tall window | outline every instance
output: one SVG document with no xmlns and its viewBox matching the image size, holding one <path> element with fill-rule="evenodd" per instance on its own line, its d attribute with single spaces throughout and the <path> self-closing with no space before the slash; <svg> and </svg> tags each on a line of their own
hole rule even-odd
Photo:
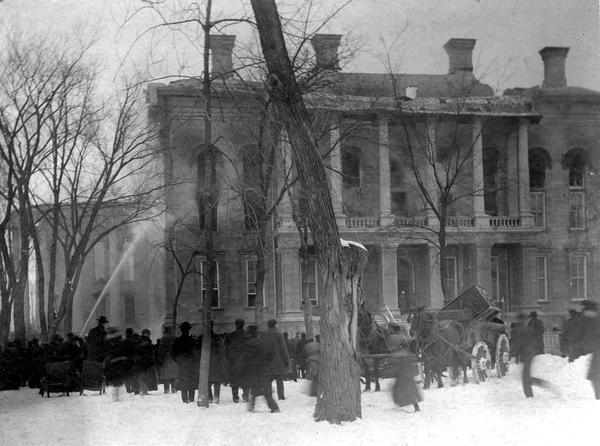
<svg viewBox="0 0 600 446">
<path fill-rule="evenodd" d="M 578 190 L 570 190 L 569 195 L 569 227 L 572 229 L 585 229 L 585 192 Z"/>
<path fill-rule="evenodd" d="M 569 227 L 572 229 L 585 229 L 585 187 L 584 174 L 586 166 L 589 164 L 588 160 L 589 156 L 585 150 L 579 148 L 575 148 L 568 151 L 563 157 L 562 162 L 563 168 L 568 169 L 569 199 Z"/>
<path fill-rule="evenodd" d="M 108 280 L 108 263 L 106 246 L 102 240 L 94 245 L 94 276 L 96 281 L 101 280 Z"/>
<path fill-rule="evenodd" d="M 360 150 L 355 147 L 342 147 L 341 151 L 342 163 L 343 186 L 350 188 L 359 188 L 361 184 L 360 173 Z"/>
<path fill-rule="evenodd" d="M 400 308 L 402 313 L 407 313 L 414 304 L 413 297 L 413 272 L 412 265 L 408 259 L 402 258 L 398 258 L 397 265 L 398 298 L 398 308 Z"/>
<path fill-rule="evenodd" d="M 551 168 L 552 161 L 550 156 L 546 150 L 542 148 L 534 148 L 529 150 L 529 175 L 531 203 L 531 211 L 534 217 L 534 225 L 537 227 L 545 227 L 545 196 L 546 170 Z"/>
<path fill-rule="evenodd" d="M 125 323 L 129 325 L 135 324 L 135 297 L 132 293 L 127 293 L 123 296 L 124 300 L 124 315 Z"/>
<path fill-rule="evenodd" d="M 135 281 L 134 265 L 135 267 L 134 256 L 134 251 L 131 246 L 131 241 L 127 240 L 123 243 L 122 254 L 123 256 L 127 256 L 123 260 L 122 271 L 123 281 Z"/>
<path fill-rule="evenodd" d="M 216 262 L 216 273 L 215 282 L 213 288 L 213 296 L 211 304 L 211 308 L 220 308 L 219 277 L 220 277 L 219 270 L 219 264 L 220 263 Z M 200 264 L 201 277 L 201 281 L 202 299 L 204 299 L 208 293 L 207 292 L 206 284 L 207 280 L 206 275 L 208 271 L 208 263 L 205 261 L 201 261 Z M 202 305 L 203 301 L 200 304 Z"/>
<path fill-rule="evenodd" d="M 256 275 L 257 271 L 256 267 L 257 263 L 255 259 L 246 260 L 246 272 L 247 294 L 247 307 L 254 307 L 256 304 L 257 292 Z M 261 303 L 261 306 L 264 306 L 264 299 Z M 264 292 L 262 297 L 264 298 Z"/>
<path fill-rule="evenodd" d="M 547 271 L 547 256 L 536 256 L 536 272 L 537 294 L 537 301 L 548 301 L 548 294 Z"/>
<path fill-rule="evenodd" d="M 531 199 L 531 211 L 534 217 L 534 225 L 537 227 L 545 227 L 545 191 L 532 191 L 530 195 Z"/>
<path fill-rule="evenodd" d="M 391 213 L 396 216 L 408 216 L 407 208 L 405 187 L 403 183 L 401 164 L 399 160 L 390 154 L 390 177 L 391 182 L 390 186 L 391 190 Z"/>
<path fill-rule="evenodd" d="M 587 258 L 585 254 L 571 254 L 569 258 L 569 263 L 570 281 L 569 279 L 570 297 L 573 299 L 583 299 L 587 298 Z"/>
<path fill-rule="evenodd" d="M 304 304 L 304 296 L 308 296 L 312 305 L 317 307 L 318 303 L 318 282 L 317 265 L 315 256 L 309 256 L 307 260 L 306 268 L 307 269 L 301 272 L 304 274 L 302 282 L 302 304 Z M 303 262 L 301 262 L 301 267 L 304 267 Z"/>
<path fill-rule="evenodd" d="M 445 269 L 443 278 L 444 284 L 445 289 L 447 294 L 446 298 L 449 300 L 455 298 L 457 294 L 457 270 L 456 257 L 444 257 Z"/>
<path fill-rule="evenodd" d="M 484 185 L 484 202 L 485 212 L 489 215 L 498 215 L 498 204 L 497 200 L 498 192 L 497 176 L 498 172 L 498 152 L 495 148 L 489 147 L 483 148 L 483 163 Z"/>
<path fill-rule="evenodd" d="M 256 145 L 247 146 L 242 149 L 243 159 L 243 196 L 245 223 L 245 229 L 251 229 L 256 228 L 258 220 L 264 217 L 265 211 L 265 205 L 262 192 L 263 176 L 263 154 Z"/>
</svg>

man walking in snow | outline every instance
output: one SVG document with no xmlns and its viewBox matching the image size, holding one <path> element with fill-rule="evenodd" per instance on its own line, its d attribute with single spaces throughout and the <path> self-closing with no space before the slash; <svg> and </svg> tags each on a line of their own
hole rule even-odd
<svg viewBox="0 0 600 446">
<path fill-rule="evenodd" d="M 532 384 L 541 387 L 546 388 L 557 393 L 553 386 L 548 381 L 535 377 L 531 376 L 531 367 L 533 359 L 539 352 L 539 345 L 534 333 L 534 329 L 528 324 L 527 326 L 523 324 L 527 318 L 526 312 L 517 314 L 517 323 L 511 331 L 511 337 L 513 341 L 513 345 L 514 353 L 518 360 L 523 363 L 522 376 L 522 385 L 525 396 L 529 398 L 533 396 Z"/>
<path fill-rule="evenodd" d="M 288 374 L 290 363 L 289 356 L 284 338 L 276 327 L 277 321 L 271 318 L 267 323 L 268 330 L 261 334 L 261 339 L 264 344 L 266 349 L 270 356 L 269 363 L 267 368 L 270 374 L 270 381 L 275 380 L 277 385 L 277 395 L 279 400 L 285 400 L 284 389 L 284 384 L 283 377 Z"/>
</svg>

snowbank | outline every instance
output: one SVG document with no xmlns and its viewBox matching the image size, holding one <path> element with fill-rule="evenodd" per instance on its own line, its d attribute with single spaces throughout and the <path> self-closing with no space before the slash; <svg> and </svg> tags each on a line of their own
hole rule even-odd
<svg viewBox="0 0 600 446">
<path fill-rule="evenodd" d="M 419 413 L 412 413 L 412 408 L 396 408 L 389 392 L 392 380 L 384 380 L 382 392 L 364 393 L 362 401 L 363 415 L 361 420 L 339 426 L 313 422 L 312 417 L 315 400 L 304 393 L 307 382 L 286 382 L 286 400 L 280 401 L 281 413 L 271 415 L 262 399 L 258 402 L 255 413 L 246 412 L 244 404 L 233 404 L 229 387 L 222 388 L 221 404 L 205 409 L 181 402 L 179 395 L 165 395 L 157 391 L 146 397 L 126 395 L 121 402 L 113 403 L 108 396 L 98 396 L 96 392 L 87 392 L 83 395 L 40 397 L 34 389 L 0 392 L 0 445 L 7 445 L 186 445 L 290 445 L 441 445 L 482 443 L 488 445 L 520 445 L 524 443 L 552 445 L 578 444 L 589 439 L 600 415 L 600 402 L 594 399 L 590 384 L 585 378 L 589 358 L 584 357 L 570 364 L 564 358 L 548 355 L 537 357 L 533 365 L 533 374 L 551 381 L 561 389 L 561 396 L 534 387 L 535 398 L 526 400 L 521 389 L 519 365 L 511 364 L 510 375 L 501 379 L 493 376 L 488 382 L 427 390 Z"/>
</svg>

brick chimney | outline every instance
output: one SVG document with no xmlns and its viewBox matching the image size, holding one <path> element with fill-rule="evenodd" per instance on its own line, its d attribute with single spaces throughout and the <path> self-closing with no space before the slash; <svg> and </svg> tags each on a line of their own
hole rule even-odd
<svg viewBox="0 0 600 446">
<path fill-rule="evenodd" d="M 210 37 L 211 63 L 212 67 L 211 72 L 212 77 L 220 76 L 223 78 L 230 78 L 233 74 L 233 67 L 232 52 L 236 36 L 234 35 L 211 34 Z"/>
<path fill-rule="evenodd" d="M 449 57 L 449 69 L 448 74 L 456 74 L 468 72 L 472 73 L 473 69 L 472 58 L 472 54 L 476 41 L 475 39 L 452 38 L 443 46 Z"/>
<path fill-rule="evenodd" d="M 312 45 L 316 56 L 316 67 L 319 68 L 340 71 L 338 53 L 339 46 L 341 39 L 341 35 L 337 34 L 315 34 L 311 40 Z"/>
<path fill-rule="evenodd" d="M 569 47 L 546 47 L 539 51 L 544 63 L 544 78 L 542 86 L 543 88 L 552 87 L 565 87 L 567 84 L 565 73 L 565 63 Z"/>
</svg>

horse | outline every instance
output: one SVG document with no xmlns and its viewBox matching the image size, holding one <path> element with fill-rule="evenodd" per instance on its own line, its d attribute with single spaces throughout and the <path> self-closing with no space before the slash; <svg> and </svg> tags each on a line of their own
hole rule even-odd
<svg viewBox="0 0 600 446">
<path fill-rule="evenodd" d="M 423 306 L 415 309 L 411 309 L 408 318 L 410 336 L 414 338 L 416 349 L 422 354 L 425 375 L 424 384 L 425 389 L 429 388 L 433 376 L 437 379 L 438 388 L 443 388 L 442 373 L 446 367 L 450 366 L 452 381 L 452 385 L 456 385 L 459 374 L 457 369 L 462 368 L 463 372 L 463 383 L 468 383 L 467 372 L 467 359 L 465 354 L 460 350 L 460 346 L 464 340 L 465 334 L 464 328 L 459 322 L 451 320 L 439 321 L 433 314 L 425 312 Z"/>
<path fill-rule="evenodd" d="M 384 355 L 390 355 L 391 351 L 388 345 L 387 338 L 390 333 L 387 328 L 378 324 L 367 310 L 363 308 L 359 310 L 358 319 L 358 325 L 360 361 L 362 376 L 365 380 L 365 391 L 371 391 L 371 381 L 375 382 L 375 391 L 380 391 L 379 377 L 379 373 L 382 363 L 387 359 Z M 383 355 L 378 357 L 368 357 L 368 355 Z M 371 366 L 370 361 L 372 361 L 373 375 L 371 372 Z"/>
</svg>

